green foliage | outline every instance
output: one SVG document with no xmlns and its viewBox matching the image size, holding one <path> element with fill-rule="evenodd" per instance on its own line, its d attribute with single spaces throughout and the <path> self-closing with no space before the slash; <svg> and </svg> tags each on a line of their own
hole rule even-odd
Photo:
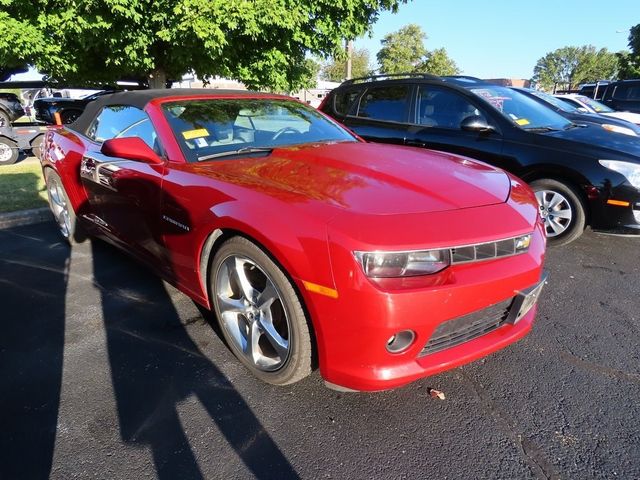
<svg viewBox="0 0 640 480">
<path fill-rule="evenodd" d="M 457 75 L 461 73 L 461 71 L 453 60 L 448 55 L 444 48 L 440 48 L 427 53 L 425 61 L 416 68 L 416 72 L 427 73 L 439 76 Z"/>
<path fill-rule="evenodd" d="M 609 51 L 605 48 L 598 50 L 592 45 L 577 47 L 567 46 L 548 53 L 543 57 L 539 59 L 534 68 L 533 80 L 548 90 L 555 90 L 560 86 L 571 89 L 581 83 L 594 82 L 600 80 L 614 79 L 617 75 L 618 61 L 615 53 Z"/>
<path fill-rule="evenodd" d="M 410 24 L 403 27 L 399 30 L 386 35 L 381 41 L 382 47 L 377 54 L 377 59 L 380 66 L 380 73 L 386 74 L 405 73 L 412 72 L 423 63 L 427 51 L 424 45 L 427 36 L 420 26 L 416 24 Z"/>
<path fill-rule="evenodd" d="M 346 65 L 346 58 L 340 57 L 335 57 L 322 66 L 321 75 L 321 79 L 337 82 L 339 82 L 345 79 Z M 369 76 L 373 70 L 370 65 L 370 55 L 368 50 L 364 49 L 354 49 L 352 56 L 352 77 L 355 78 Z"/>
<path fill-rule="evenodd" d="M 630 52 L 620 52 L 616 54 L 619 66 L 619 79 L 627 79 L 640 78 L 640 24 L 639 24 L 631 27 L 629 37 L 628 37 Z"/>
<path fill-rule="evenodd" d="M 385 36 L 381 41 L 382 47 L 378 53 L 377 58 L 380 65 L 380 73 L 387 74 L 419 72 L 442 76 L 459 74 L 460 70 L 454 61 L 448 55 L 444 48 L 436 49 L 432 51 L 427 50 L 424 44 L 427 36 L 420 26 L 415 24 L 409 24 L 396 31 Z"/>
<path fill-rule="evenodd" d="M 51 78 L 68 82 L 111 82 L 120 78 L 142 77 L 161 85 L 165 78 L 177 79 L 190 70 L 202 78 L 218 76 L 240 80 L 251 88 L 267 88 L 284 91 L 297 89 L 309 81 L 310 66 L 306 59 L 308 53 L 324 58 L 339 53 L 345 38 L 355 38 L 368 32 L 382 10 L 396 10 L 403 0 L 99 0 L 0 0 L 0 29 L 3 33 L 0 43 L 0 63 L 5 66 L 31 64 Z"/>
</svg>

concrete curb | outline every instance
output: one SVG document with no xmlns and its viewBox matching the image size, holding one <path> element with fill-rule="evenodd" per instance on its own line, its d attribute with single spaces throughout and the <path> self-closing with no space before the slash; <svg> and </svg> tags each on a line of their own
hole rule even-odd
<svg viewBox="0 0 640 480">
<path fill-rule="evenodd" d="M 0 230 L 18 226 L 27 225 L 45 222 L 53 219 L 52 215 L 48 207 L 43 207 L 41 208 L 4 213 L 0 213 Z"/>
</svg>

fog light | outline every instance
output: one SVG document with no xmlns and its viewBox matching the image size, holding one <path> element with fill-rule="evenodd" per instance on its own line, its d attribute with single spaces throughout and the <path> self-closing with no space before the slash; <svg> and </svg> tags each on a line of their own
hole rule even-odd
<svg viewBox="0 0 640 480">
<path fill-rule="evenodd" d="M 404 330 L 397 333 L 390 337 L 386 345 L 387 350 L 391 353 L 400 353 L 406 350 L 411 346 L 414 341 L 415 337 L 415 333 L 410 330 Z"/>
</svg>

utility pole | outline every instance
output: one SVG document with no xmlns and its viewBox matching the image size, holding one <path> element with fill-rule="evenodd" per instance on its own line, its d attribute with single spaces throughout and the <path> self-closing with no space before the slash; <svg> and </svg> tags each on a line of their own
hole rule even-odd
<svg viewBox="0 0 640 480">
<path fill-rule="evenodd" d="M 351 40 L 347 40 L 346 43 L 346 50 L 347 56 L 345 76 L 347 80 L 351 79 L 352 77 L 352 67 L 353 45 L 353 41 Z"/>
</svg>

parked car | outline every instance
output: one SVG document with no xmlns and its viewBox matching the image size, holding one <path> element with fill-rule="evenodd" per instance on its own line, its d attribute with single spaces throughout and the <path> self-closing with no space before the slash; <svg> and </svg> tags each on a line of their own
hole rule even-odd
<svg viewBox="0 0 640 480">
<path fill-rule="evenodd" d="M 614 82 L 608 84 L 601 99 L 604 104 L 617 111 L 640 113 L 640 79 L 626 80 Z"/>
<path fill-rule="evenodd" d="M 113 93 L 113 91 L 101 91 L 82 98 L 67 98 L 57 97 L 41 98 L 34 100 L 33 105 L 36 120 L 41 123 L 49 125 L 60 125 L 73 123 L 83 112 L 87 104 L 108 93 Z"/>
<path fill-rule="evenodd" d="M 25 113 L 19 98 L 16 94 L 0 92 L 0 128 L 9 127 L 11 123 L 24 115 Z"/>
<path fill-rule="evenodd" d="M 215 311 L 229 348 L 251 372 L 264 381 L 279 385 L 294 383 L 309 373 L 317 360 L 326 384 L 339 389 L 376 390 L 391 388 L 477 359 L 522 338 L 531 328 L 541 281 L 545 238 L 534 193 L 522 182 L 505 172 L 466 158 L 421 150 L 367 144 L 313 108 L 287 97 L 257 93 L 182 89 L 108 94 L 89 104 L 75 124 L 47 132 L 42 159 L 50 205 L 63 236 L 73 242 L 85 232 L 107 240 L 140 259 L 204 307 Z"/>
<path fill-rule="evenodd" d="M 611 132 L 635 136 L 640 136 L 640 128 L 629 121 L 605 115 L 601 115 L 584 107 L 576 105 L 569 101 L 563 99 L 569 99 L 570 95 L 560 96 L 554 96 L 541 91 L 528 88 L 524 88 L 510 87 L 551 109 L 560 115 L 574 123 L 585 123 L 598 125 L 606 130 Z"/>
<path fill-rule="evenodd" d="M 575 124 L 519 92 L 470 77 L 438 77 L 417 74 L 402 78 L 372 77 L 347 81 L 331 93 L 320 108 L 369 141 L 417 146 L 465 155 L 504 168 L 528 182 L 536 192 L 549 241 L 556 244 L 565 244 L 579 237 L 587 224 L 596 229 L 640 233 L 640 137 L 612 134 L 599 127 Z"/>
<path fill-rule="evenodd" d="M 570 94 L 564 95 L 557 95 L 557 98 L 566 103 L 589 113 L 594 113 L 608 117 L 626 121 L 640 126 L 640 114 L 636 113 L 615 111 L 602 103 L 582 95 Z"/>
</svg>

